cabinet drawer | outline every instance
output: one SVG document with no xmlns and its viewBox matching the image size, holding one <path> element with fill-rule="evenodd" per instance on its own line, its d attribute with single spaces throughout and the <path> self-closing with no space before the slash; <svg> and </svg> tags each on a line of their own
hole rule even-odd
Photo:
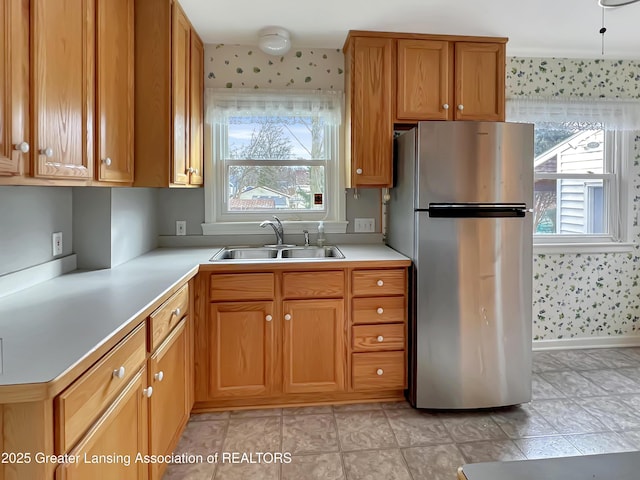
<svg viewBox="0 0 640 480">
<path fill-rule="evenodd" d="M 406 280 L 405 269 L 392 269 L 388 270 L 356 270 L 352 272 L 352 295 L 367 296 L 404 295 L 406 291 Z"/>
<path fill-rule="evenodd" d="M 212 274 L 210 278 L 210 301 L 257 300 L 271 300 L 275 297 L 274 278 L 274 273 L 244 273 L 240 274 Z"/>
<path fill-rule="evenodd" d="M 397 350 L 403 350 L 405 346 L 405 324 L 384 324 L 382 325 L 361 325 L 352 327 L 352 347 L 354 351 L 366 351 Z"/>
<path fill-rule="evenodd" d="M 56 453 L 63 453 L 69 450 L 73 445 L 94 422 L 140 369 L 146 359 L 146 327 L 144 322 L 124 339 L 68 388 L 56 398 L 55 404 L 57 428 L 56 441 Z"/>
<path fill-rule="evenodd" d="M 319 272 L 292 272 L 283 274 L 283 294 L 284 298 L 342 298 L 344 295 L 344 275 L 343 271 L 321 271 Z"/>
<path fill-rule="evenodd" d="M 401 322 L 405 322 L 406 318 L 405 297 L 386 297 L 364 298 L 354 298 L 352 301 L 352 324 L 358 324 L 387 323 Z"/>
<path fill-rule="evenodd" d="M 370 390 L 401 389 L 405 388 L 405 351 L 397 352 L 357 353 L 352 354 L 352 384 L 355 391 Z"/>
<path fill-rule="evenodd" d="M 189 293 L 188 284 L 186 284 L 149 316 L 150 327 L 150 342 L 149 351 L 153 352 L 188 312 L 189 302 Z"/>
</svg>

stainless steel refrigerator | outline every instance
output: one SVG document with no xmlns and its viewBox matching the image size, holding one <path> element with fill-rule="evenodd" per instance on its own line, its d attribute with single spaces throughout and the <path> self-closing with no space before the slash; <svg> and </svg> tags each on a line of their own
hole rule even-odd
<svg viewBox="0 0 640 480">
<path fill-rule="evenodd" d="M 410 294 L 409 359 L 409 393 L 411 403 L 418 408 L 451 409 L 470 409 L 511 405 L 527 402 L 531 400 L 532 298 L 532 215 L 529 211 L 533 201 L 533 125 L 492 122 L 435 121 L 419 123 L 417 127 L 400 135 L 395 141 L 396 180 L 388 206 L 388 245 L 413 259 Z"/>
</svg>

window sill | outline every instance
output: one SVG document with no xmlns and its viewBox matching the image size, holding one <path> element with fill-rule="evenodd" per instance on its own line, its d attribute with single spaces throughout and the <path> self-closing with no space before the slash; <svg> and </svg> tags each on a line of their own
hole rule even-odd
<svg viewBox="0 0 640 480">
<path fill-rule="evenodd" d="M 265 230 L 259 227 L 259 222 L 221 222 L 217 223 L 201 223 L 203 235 L 265 235 Z M 318 221 L 283 221 L 284 234 L 302 234 L 303 230 L 307 230 L 311 233 L 317 233 Z M 348 221 L 324 221 L 325 233 L 346 233 Z M 271 229 L 266 233 L 272 233 Z"/>
<path fill-rule="evenodd" d="M 558 243 L 534 244 L 533 249 L 533 254 L 570 254 L 593 253 L 623 253 L 633 251 L 636 245 L 632 242 L 602 242 L 600 243 Z"/>
</svg>

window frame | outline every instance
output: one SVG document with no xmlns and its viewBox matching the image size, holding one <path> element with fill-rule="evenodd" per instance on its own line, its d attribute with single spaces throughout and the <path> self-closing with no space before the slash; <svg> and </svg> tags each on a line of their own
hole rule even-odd
<svg viewBox="0 0 640 480">
<path fill-rule="evenodd" d="M 584 234 L 580 235 L 564 234 L 533 234 L 534 253 L 599 253 L 632 251 L 634 244 L 629 238 L 631 219 L 631 191 L 629 183 L 629 176 L 630 164 L 629 154 L 632 148 L 632 135 L 627 131 L 607 129 L 605 124 L 604 128 L 605 142 L 605 150 L 604 154 L 605 170 L 610 173 L 596 174 L 534 173 L 534 180 L 548 179 L 559 180 L 563 179 L 596 180 L 603 180 L 605 208 L 605 216 L 604 221 L 608 226 L 608 234 Z M 556 214 L 559 220 L 560 209 L 558 208 Z M 615 209 L 619 211 L 617 215 L 613 214 Z"/>
<path fill-rule="evenodd" d="M 324 139 L 327 159 L 322 163 L 325 169 L 325 207 L 322 211 L 286 209 L 238 212 L 227 212 L 224 207 L 228 193 L 226 169 L 231 164 L 222 157 L 225 139 L 224 133 L 225 125 L 208 117 L 205 123 L 205 171 L 205 221 L 202 225 L 203 235 L 232 234 L 265 234 L 264 230 L 258 227 L 259 223 L 276 215 L 281 219 L 286 233 L 301 233 L 305 230 L 315 231 L 319 221 L 323 221 L 326 233 L 345 233 L 347 229 L 345 187 L 343 168 L 343 147 L 344 143 L 343 122 L 325 124 Z M 294 166 L 300 164 L 321 164 L 317 160 L 242 160 L 237 163 L 285 164 Z M 319 92 L 273 92 L 266 92 L 267 95 L 286 95 L 292 93 L 297 96 L 308 94 L 310 99 Z M 342 96 L 341 92 L 332 92 L 340 95 L 338 116 L 343 120 L 344 114 Z M 238 91 L 237 98 L 241 99 L 243 92 Z M 276 116 L 283 116 L 281 112 Z"/>
</svg>

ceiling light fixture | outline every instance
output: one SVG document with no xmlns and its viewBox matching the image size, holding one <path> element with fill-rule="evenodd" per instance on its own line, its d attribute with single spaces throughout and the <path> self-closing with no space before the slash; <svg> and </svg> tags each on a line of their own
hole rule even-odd
<svg viewBox="0 0 640 480">
<path fill-rule="evenodd" d="M 614 8 L 623 6 L 639 2 L 640 0 L 598 0 L 598 3 L 600 7 L 605 8 Z"/>
<path fill-rule="evenodd" d="M 280 27 L 267 27 L 259 31 L 259 38 L 258 45 L 261 50 L 265 53 L 278 56 L 286 54 L 289 50 L 291 46 L 290 36 L 288 31 Z"/>
</svg>

